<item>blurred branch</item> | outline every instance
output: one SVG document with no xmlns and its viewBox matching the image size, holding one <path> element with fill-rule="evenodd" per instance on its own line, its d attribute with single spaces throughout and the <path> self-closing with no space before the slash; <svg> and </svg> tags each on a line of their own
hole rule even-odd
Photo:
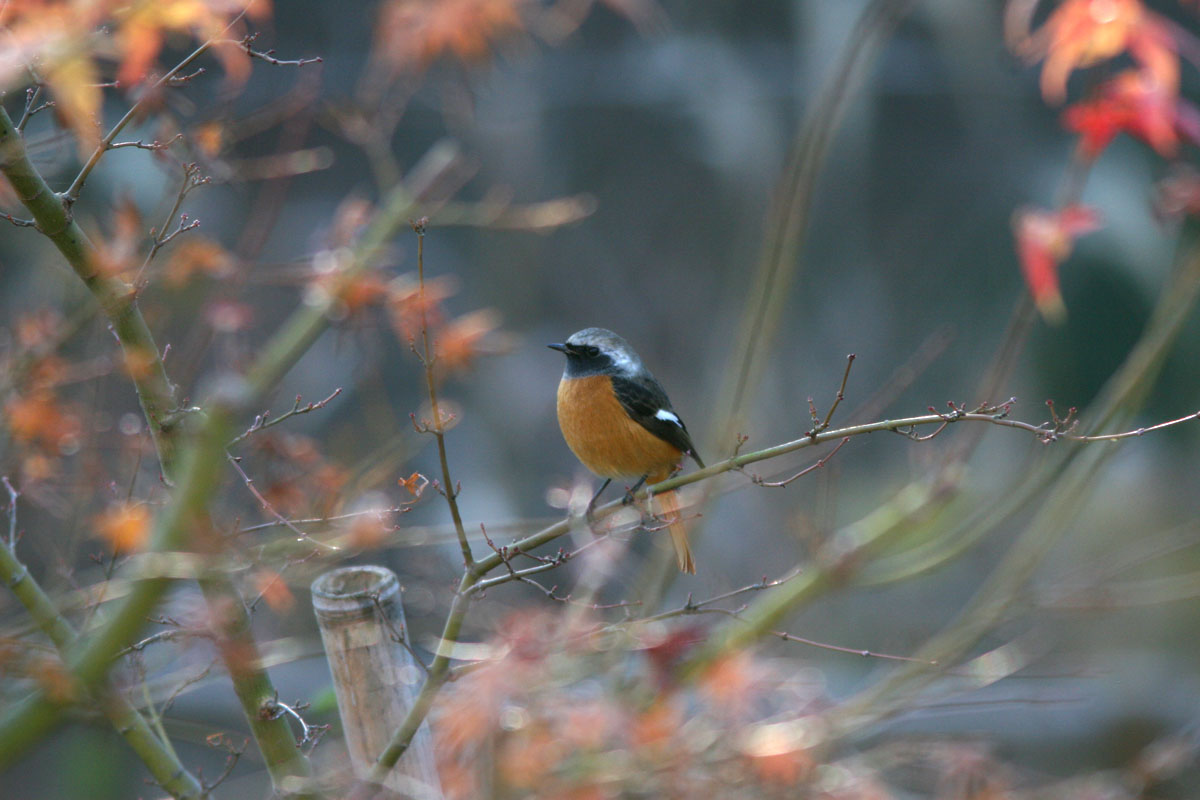
<svg viewBox="0 0 1200 800">
<path fill-rule="evenodd" d="M 155 340 L 136 305 L 136 294 L 133 287 L 116 277 L 103 274 L 97 263 L 95 248 L 69 213 L 63 201 L 52 192 L 29 158 L 20 134 L 16 130 L 6 110 L 0 108 L 0 170 L 8 179 L 24 205 L 33 215 L 39 231 L 51 240 L 98 301 L 108 319 L 128 361 L 145 367 L 129 371 L 164 468 L 174 461 L 174 440 L 170 434 L 174 421 L 172 415 L 175 410 L 174 388 L 167 378 Z"/>
<path fill-rule="evenodd" d="M 435 223 L 438 227 L 458 225 L 541 232 L 572 224 L 586 218 L 595 212 L 596 200 L 591 194 L 580 194 L 536 203 L 524 204 L 515 204 L 485 200 L 477 203 L 450 202 L 446 204 L 439 210 Z"/>
<path fill-rule="evenodd" d="M 762 249 L 740 319 L 739 330 L 728 360 L 709 433 L 704 438 L 723 451 L 741 426 L 744 408 L 760 380 L 769 358 L 791 285 L 798 279 L 803 262 L 800 256 L 817 186 L 833 137 L 860 85 L 868 78 L 871 65 L 916 0 L 871 0 L 859 17 L 830 75 L 810 107 L 791 147 L 783 173 L 775 189 L 764 231 Z M 646 607 L 654 607 L 678 573 L 665 553 L 652 561 L 637 583 L 644 588 Z M 697 525 L 691 534 L 694 543 L 701 533 Z"/>
<path fill-rule="evenodd" d="M 959 617 L 924 646 L 920 656 L 948 665 L 958 660 L 989 630 L 1011 614 L 1036 566 L 1069 530 L 1081 504 L 1093 488 L 1096 472 L 1115 451 L 1108 448 L 1087 448 L 1058 474 L 1047 496 L 1028 525 Z M 1183 227 L 1176 271 L 1162 291 L 1144 333 L 1101 392 L 1093 417 L 1092 430 L 1103 430 L 1131 417 L 1144 401 L 1156 379 L 1166 357 L 1200 296 L 1200 222 L 1190 218 Z M 898 709 L 913 685 L 928 682 L 931 676 L 903 668 L 884 681 L 868 689 L 847 703 L 840 714 L 843 730 L 853 729 L 884 717 Z"/>
<path fill-rule="evenodd" d="M 404 721 L 394 733 L 386 748 L 382 751 L 367 780 L 371 784 L 381 785 L 391 769 L 407 749 L 420 726 L 427 716 L 437 694 L 450 676 L 450 659 L 453 648 L 457 641 L 471 601 L 469 590 L 479 577 L 477 561 L 474 568 L 465 570 L 453 600 L 432 662 L 428 667 L 426 679 Z"/>
<path fill-rule="evenodd" d="M 112 148 L 116 138 L 125 127 L 142 113 L 145 105 L 158 97 L 158 90 L 173 85 L 175 81 L 187 67 L 211 48 L 216 40 L 210 39 L 202 44 L 142 93 L 141 99 L 131 105 L 129 109 L 101 140 L 89 158 L 66 191 L 61 196 L 64 205 L 68 207 L 77 200 L 86 181 L 105 153 Z M 239 14 L 235 19 L 241 19 Z"/>
<path fill-rule="evenodd" d="M 849 104 L 887 40 L 913 4 L 915 0 L 873 0 L 859 18 L 831 75 L 811 107 L 790 151 L 784 173 L 775 191 L 754 281 L 747 296 L 739 333 L 730 358 L 732 380 L 725 383 L 718 401 L 715 419 L 718 429 L 717 442 L 725 442 L 738 426 L 741 413 L 765 366 L 791 284 L 799 274 L 801 249 L 816 188 L 831 142 Z"/>
<path fill-rule="evenodd" d="M 162 365 L 161 355 L 137 306 L 133 287 L 96 269 L 95 250 L 58 197 L 54 195 L 29 160 L 20 137 L 6 111 L 0 108 L 0 168 L 38 223 L 39 230 L 54 243 L 100 303 L 126 353 L 137 352 L 149 367 L 134 371 L 133 379 L 166 477 L 178 481 L 170 502 L 156 520 L 150 548 L 153 553 L 181 549 L 193 533 L 197 520 L 206 519 L 206 506 L 219 484 L 219 472 L 234 419 L 263 398 L 329 324 L 342 292 L 375 258 L 380 249 L 458 159 L 456 147 L 443 144 L 433 148 L 408 182 L 394 189 L 335 278 L 333 293 L 298 308 L 266 345 L 244 380 L 231 378 L 217 386 L 190 447 L 176 457 L 176 423 L 185 415 L 174 412 L 173 391 Z M 138 580 L 122 603 L 99 630 L 89 633 L 67 660 L 73 676 L 86 691 L 100 683 L 110 667 L 113 655 L 137 635 L 170 582 L 164 577 Z M 62 714 L 63 701 L 39 692 L 10 707 L 0 720 L 0 765 L 6 764 L 44 735 Z M 290 776 L 308 775 L 308 761 L 292 746 L 285 719 L 276 719 L 273 730 L 250 720 L 256 731 L 270 730 L 273 741 L 259 742 L 265 756 L 276 754 L 283 760 L 267 762 L 278 787 Z M 251 701 L 250 693 L 266 685 L 266 674 L 259 669 L 250 685 L 238 689 Z M 132 116 L 133 110 L 109 135 L 106 146 Z M 172 72 L 178 71 L 204 50 L 203 46 Z M 86 167 L 75 182 L 81 186 L 91 168 Z M 247 711 L 259 703 L 244 702 Z M 91 167 L 102 152 L 97 149 Z"/>
<path fill-rule="evenodd" d="M 849 579 L 857 565 L 898 533 L 908 530 L 913 517 L 931 514 L 936 500 L 945 495 L 943 484 L 936 482 L 914 483 L 860 521 L 837 532 L 814 560 L 778 582 L 755 584 L 716 598 L 711 602 L 744 592 L 774 588 L 743 613 L 723 612 L 737 618 L 713 635 L 683 669 L 691 674 L 718 657 L 768 635 L 823 646 L 777 630 L 777 624 L 800 605 Z M 449 661 L 472 596 L 493 585 L 522 578 L 558 566 L 557 559 L 526 570 L 514 570 L 509 560 L 567 534 L 579 520 L 569 517 L 503 548 L 493 546 L 493 554 L 480 558 L 464 571 L 426 680 L 411 711 L 379 759 L 369 781 L 379 783 L 407 748 L 449 673 Z M 908 434 L 919 426 L 936 425 L 941 429 L 958 422 L 981 422 L 1026 430 L 1048 444 L 1066 436 L 1052 434 L 1047 427 L 1006 419 L 1011 402 L 998 406 L 984 406 L 971 412 L 950 403 L 951 412 L 876 422 L 808 434 L 799 439 L 754 452 L 739 455 L 697 471 L 661 482 L 638 494 L 664 492 L 804 448 L 857 435 L 888 431 Z M 595 519 L 601 519 L 626 506 L 623 500 L 615 500 L 595 510 Z M 925 671 L 939 659 L 918 657 L 886 656 L 916 663 Z M 484 580 L 488 573 L 503 566 L 510 572 L 497 578 Z M 864 651 L 830 645 L 835 650 L 860 653 Z M 1195 418 L 1195 414 L 1171 424 Z M 1088 437 L 1076 437 L 1084 444 Z"/>
<path fill-rule="evenodd" d="M 184 799 L 204 797 L 203 789 L 197 778 L 183 766 L 167 742 L 156 735 L 147 721 L 120 691 L 102 681 L 91 694 L 93 704 L 97 706 L 146 766 L 157 783 L 174 797 Z M 25 566 L 15 555 L 15 542 L 5 546 L 0 543 L 0 581 L 7 585 L 43 633 L 52 641 L 64 661 L 78 640 L 78 634 L 53 603 Z M 10 513 L 15 527 L 16 510 L 14 504 Z"/>
</svg>

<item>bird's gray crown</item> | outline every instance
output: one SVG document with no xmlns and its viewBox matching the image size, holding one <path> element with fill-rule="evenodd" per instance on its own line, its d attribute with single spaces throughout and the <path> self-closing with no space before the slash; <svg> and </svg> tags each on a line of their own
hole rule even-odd
<svg viewBox="0 0 1200 800">
<path fill-rule="evenodd" d="M 566 339 L 568 363 L 567 373 L 576 377 L 586 374 L 608 373 L 630 377 L 639 374 L 645 370 L 640 358 L 630 345 L 622 337 L 611 331 L 603 328 L 591 327 L 575 332 Z M 599 351 L 597 355 L 591 357 L 585 348 L 594 347 Z"/>
</svg>

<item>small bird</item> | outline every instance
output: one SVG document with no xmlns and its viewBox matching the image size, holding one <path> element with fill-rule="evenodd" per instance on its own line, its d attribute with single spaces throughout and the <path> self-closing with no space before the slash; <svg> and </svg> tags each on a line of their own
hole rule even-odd
<svg viewBox="0 0 1200 800">
<path fill-rule="evenodd" d="M 557 417 L 564 437 L 571 450 L 588 469 L 605 480 L 588 505 L 589 518 L 599 497 L 613 479 L 637 480 L 626 494 L 627 500 L 645 483 L 656 484 L 676 472 L 685 453 L 704 469 L 704 465 L 683 422 L 673 408 L 665 392 L 629 344 L 619 335 L 602 328 L 587 328 L 571 335 L 565 342 L 547 345 L 565 354 L 567 364 L 557 390 Z M 668 524 L 680 571 L 696 573 L 685 526 L 677 518 Z M 657 498 L 668 516 L 679 511 L 672 492 Z"/>
</svg>

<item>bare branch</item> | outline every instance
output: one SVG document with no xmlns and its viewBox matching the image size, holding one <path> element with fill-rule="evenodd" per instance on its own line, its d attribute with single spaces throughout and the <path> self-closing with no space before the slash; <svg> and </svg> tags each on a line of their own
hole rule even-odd
<svg viewBox="0 0 1200 800">
<path fill-rule="evenodd" d="M 322 409 L 342 392 L 342 388 L 338 387 L 328 396 L 322 400 L 302 405 L 302 395 L 297 395 L 292 408 L 288 411 L 273 419 L 269 419 L 269 410 L 256 416 L 251 426 L 245 431 L 227 443 L 230 447 L 244 440 L 255 433 L 278 424 L 294 416 Z"/>
<path fill-rule="evenodd" d="M 152 261 L 164 246 L 183 232 L 196 228 L 200 224 L 196 219 L 189 222 L 187 214 L 180 215 L 177 227 L 170 233 L 166 232 L 179 212 L 184 200 L 191 191 L 200 186 L 210 184 L 211 177 L 201 176 L 198 164 L 186 162 L 183 166 L 183 179 L 174 204 L 160 228 L 151 230 L 152 244 L 134 280 L 135 285 L 140 283 L 142 275 Z"/>
<path fill-rule="evenodd" d="M 254 50 L 251 46 L 261 34 L 255 33 L 247 36 L 240 42 L 240 46 L 249 57 L 261 60 L 272 65 L 283 66 L 293 66 L 302 67 L 309 64 L 323 63 L 323 58 L 319 57 L 304 58 L 291 60 L 283 60 L 275 57 L 275 50 L 259 51 Z"/>
<path fill-rule="evenodd" d="M 298 535 L 298 541 L 304 541 L 326 550 L 335 551 L 342 550 L 339 546 L 325 543 L 311 538 L 308 533 L 299 528 L 277 511 L 274 507 L 256 487 L 253 480 L 241 466 L 240 459 L 227 452 L 226 453 L 227 460 L 231 463 L 242 478 L 245 485 L 259 502 L 263 509 L 273 516 L 279 522 Z"/>
<path fill-rule="evenodd" d="M 435 436 L 443 480 L 442 494 L 446 499 L 457 534 L 464 565 L 468 572 L 472 572 L 475 563 L 457 502 L 458 486 L 452 481 L 447 454 L 444 434 L 446 420 L 442 416 L 439 406 L 435 365 L 437 358 L 436 349 L 430 342 L 423 261 L 425 232 L 429 220 L 423 217 L 412 222 L 413 229 L 417 236 L 417 265 L 421 322 L 421 351 L 418 355 L 423 363 L 431 411 L 433 418 L 432 426 L 425 426 Z"/>
<path fill-rule="evenodd" d="M 131 148 L 142 149 L 157 152 L 165 151 L 175 142 L 180 140 L 184 137 L 182 133 L 177 133 L 176 135 L 165 141 L 154 140 L 148 143 L 142 140 L 119 142 L 114 142 L 110 144 L 109 149 Z"/>
<path fill-rule="evenodd" d="M 771 488 L 784 488 L 796 480 L 818 469 L 823 468 L 828 461 L 850 440 L 849 436 L 843 438 L 830 452 L 811 465 L 801 470 L 790 477 L 780 481 L 767 481 L 761 475 L 753 474 L 751 479 L 756 485 Z"/>
<path fill-rule="evenodd" d="M 2 213 L 0 217 L 6 220 L 17 227 L 36 227 L 36 221 L 32 220 L 16 218 L 8 213 Z"/>
<path fill-rule="evenodd" d="M 852 353 L 847 356 L 846 367 L 838 390 L 834 400 L 823 420 L 818 423 L 816 411 L 811 398 L 809 399 L 810 411 L 814 427 L 810 430 L 809 435 L 813 436 L 827 429 L 836 410 L 845 397 L 845 391 L 849 375 L 856 355 Z"/>
<path fill-rule="evenodd" d="M 7 513 L 9 517 L 9 530 L 8 543 L 9 549 L 15 553 L 17 537 L 17 500 L 21 493 L 15 489 L 7 476 L 1 476 L 0 480 L 5 488 L 9 496 L 9 504 Z"/>
</svg>

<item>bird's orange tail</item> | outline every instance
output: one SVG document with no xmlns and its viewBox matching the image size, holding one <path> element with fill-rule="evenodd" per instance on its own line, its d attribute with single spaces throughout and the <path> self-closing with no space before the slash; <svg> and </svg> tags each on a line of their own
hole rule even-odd
<svg viewBox="0 0 1200 800">
<path fill-rule="evenodd" d="M 672 544 L 674 548 L 679 569 L 683 572 L 692 574 L 696 572 L 695 564 L 689 544 L 687 528 L 682 519 L 676 492 L 669 491 L 654 497 L 661 511 L 662 518 L 666 521 Z"/>
</svg>

